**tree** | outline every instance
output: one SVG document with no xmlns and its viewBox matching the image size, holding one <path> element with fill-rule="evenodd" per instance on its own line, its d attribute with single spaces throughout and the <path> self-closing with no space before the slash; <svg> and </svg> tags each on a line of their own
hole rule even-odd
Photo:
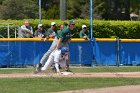
<svg viewBox="0 0 140 93">
<path fill-rule="evenodd" d="M 130 0 L 130 12 L 132 13 L 133 12 L 137 14 L 139 14 L 140 6 L 140 0 Z"/>
<path fill-rule="evenodd" d="M 69 19 L 74 18 L 80 18 L 81 10 L 81 5 L 83 4 L 81 4 L 83 0 L 68 0 L 68 5 L 66 6 L 68 6 L 67 10 L 67 14 Z"/>
<path fill-rule="evenodd" d="M 106 0 L 106 7 L 105 7 L 107 11 L 106 12 L 103 17 L 108 20 L 129 20 L 130 18 L 130 1 L 128 0 Z"/>
<path fill-rule="evenodd" d="M 93 0 L 93 13 L 94 19 L 118 20 L 128 20 L 130 17 L 130 11 L 138 14 L 140 9 L 140 0 Z M 17 19 L 34 18 L 32 19 L 38 18 L 38 1 L 40 0 L 0 0 L 0 19 Z M 90 0 L 67 0 L 67 19 L 77 18 L 88 19 L 90 15 L 90 8 L 89 10 L 90 4 Z M 60 0 L 41 0 L 42 2 L 42 18 L 45 19 L 60 19 L 60 8 L 59 3 L 60 5 Z"/>
<path fill-rule="evenodd" d="M 68 0 L 68 9 L 67 14 L 68 12 L 68 18 L 89 18 L 90 12 L 90 1 L 88 0 Z M 94 18 L 98 19 L 102 19 L 102 15 L 105 13 L 104 6 L 105 3 L 104 0 L 94 0 L 93 5 L 94 3 L 93 8 Z"/>
<path fill-rule="evenodd" d="M 0 19 L 21 19 L 30 18 L 34 18 L 32 19 L 38 18 L 38 7 L 36 3 L 34 1 L 30 0 L 4 0 L 2 3 L 2 5 L 0 5 Z"/>
<path fill-rule="evenodd" d="M 46 15 L 46 19 L 59 19 L 60 18 L 59 15 L 59 6 L 56 4 L 55 4 L 48 9 L 47 10 Z"/>
<path fill-rule="evenodd" d="M 59 6 L 60 0 L 42 0 L 42 8 L 47 12 L 44 13 L 44 17 L 42 18 L 49 19 L 59 19 L 60 18 L 59 15 L 59 10 L 60 12 L 59 8 L 60 10 Z"/>
<path fill-rule="evenodd" d="M 0 0 L 0 4 L 3 4 L 1 3 L 5 0 Z"/>
<path fill-rule="evenodd" d="M 106 0 L 95 0 L 94 3 L 94 10 L 93 11 L 95 20 L 96 19 L 104 19 L 103 15 L 104 15 L 106 11 L 105 7 L 106 3 Z"/>
</svg>

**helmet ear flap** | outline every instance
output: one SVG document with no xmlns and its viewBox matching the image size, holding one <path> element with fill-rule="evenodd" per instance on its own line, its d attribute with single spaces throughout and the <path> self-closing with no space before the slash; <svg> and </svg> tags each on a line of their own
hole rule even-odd
<svg viewBox="0 0 140 93">
<path fill-rule="evenodd" d="M 61 49 L 61 53 L 65 53 L 69 52 L 69 48 L 67 47 L 62 47 Z"/>
</svg>

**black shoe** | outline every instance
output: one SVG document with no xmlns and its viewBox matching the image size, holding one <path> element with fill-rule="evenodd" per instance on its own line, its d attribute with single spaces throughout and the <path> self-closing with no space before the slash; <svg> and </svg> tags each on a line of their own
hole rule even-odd
<svg viewBox="0 0 140 93">
<path fill-rule="evenodd" d="M 62 68 L 59 64 L 59 69 L 63 69 Z"/>
<path fill-rule="evenodd" d="M 41 67 L 42 67 L 44 66 L 40 63 L 39 62 L 36 66 L 36 72 L 40 72 L 41 71 Z"/>
<path fill-rule="evenodd" d="M 54 65 L 53 67 L 52 70 L 55 74 L 56 73 L 56 69 Z"/>
<path fill-rule="evenodd" d="M 67 70 L 64 71 L 68 72 L 73 72 L 71 70 L 67 69 Z"/>
<path fill-rule="evenodd" d="M 65 69 L 66 72 L 72 72 L 67 66 Z"/>
<path fill-rule="evenodd" d="M 52 70 L 55 74 L 57 72 L 55 66 L 53 66 Z M 59 64 L 59 69 L 63 69 L 62 68 Z"/>
</svg>

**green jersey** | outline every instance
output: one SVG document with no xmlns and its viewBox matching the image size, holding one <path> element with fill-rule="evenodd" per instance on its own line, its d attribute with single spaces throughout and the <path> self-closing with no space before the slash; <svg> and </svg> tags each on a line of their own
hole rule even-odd
<svg viewBox="0 0 140 93">
<path fill-rule="evenodd" d="M 56 36 L 57 35 L 57 31 L 52 29 L 53 28 L 49 28 L 47 31 L 47 35 L 51 35 Z"/>
<path fill-rule="evenodd" d="M 68 42 L 72 36 L 71 33 L 71 31 L 69 27 L 65 27 L 57 36 L 58 40 L 60 38 L 62 38 L 62 44 L 64 42 Z"/>
<path fill-rule="evenodd" d="M 88 38 L 88 32 L 86 30 L 85 33 L 82 29 L 80 32 L 80 38 L 84 38 L 82 37 L 87 36 Z"/>
</svg>

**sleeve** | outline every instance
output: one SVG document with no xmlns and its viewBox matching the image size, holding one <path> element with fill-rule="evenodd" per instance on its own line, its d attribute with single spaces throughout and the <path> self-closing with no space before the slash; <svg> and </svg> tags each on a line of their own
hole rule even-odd
<svg viewBox="0 0 140 93">
<path fill-rule="evenodd" d="M 31 31 L 24 26 L 24 25 L 22 26 L 21 27 L 21 31 L 27 32 Z"/>
<path fill-rule="evenodd" d="M 89 39 L 90 36 L 89 31 L 87 31 L 87 35 Z"/>
<path fill-rule="evenodd" d="M 50 29 L 48 29 L 47 32 L 48 37 L 50 35 L 56 36 L 54 35 L 56 35 L 55 31 L 54 31 Z"/>
<path fill-rule="evenodd" d="M 47 35 L 50 35 L 51 32 L 49 28 L 47 31 Z"/>
<path fill-rule="evenodd" d="M 37 37 L 37 29 L 34 33 L 34 37 Z"/>
<path fill-rule="evenodd" d="M 65 35 L 64 31 L 61 31 L 59 34 L 59 38 L 63 38 Z"/>
<path fill-rule="evenodd" d="M 81 30 L 80 33 L 80 38 L 83 38 L 83 34 Z"/>
<path fill-rule="evenodd" d="M 44 30 L 43 36 L 44 34 L 43 38 L 47 37 L 48 35 L 47 36 L 47 32 L 44 28 L 43 32 Z"/>
<path fill-rule="evenodd" d="M 31 26 L 31 30 L 28 30 L 32 32 L 30 33 L 33 34 L 33 28 Z"/>
</svg>

